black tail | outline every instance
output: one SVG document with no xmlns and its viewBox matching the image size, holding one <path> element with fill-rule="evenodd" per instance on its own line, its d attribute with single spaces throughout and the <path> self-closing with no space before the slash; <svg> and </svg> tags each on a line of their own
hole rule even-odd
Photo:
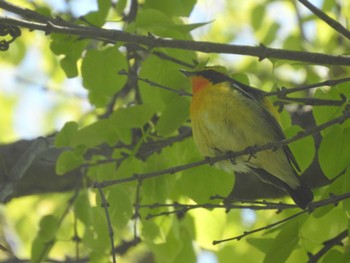
<svg viewBox="0 0 350 263">
<path fill-rule="evenodd" d="M 292 189 L 290 186 L 280 179 L 274 176 L 262 169 L 256 168 L 251 168 L 251 171 L 255 173 L 260 179 L 266 182 L 274 185 L 288 192 L 291 197 L 297 206 L 298 206 L 303 209 L 305 209 L 309 203 L 313 200 L 313 194 L 309 187 L 303 183 L 303 182 L 299 176 L 295 173 L 295 175 L 298 179 L 300 183 L 300 184 L 297 189 Z"/>
<path fill-rule="evenodd" d="M 289 186 L 284 189 L 288 192 L 295 203 L 296 205 L 303 209 L 305 209 L 309 203 L 313 200 L 314 197 L 312 192 L 308 186 L 306 186 L 301 180 L 299 188 L 293 189 L 290 187 Z"/>
</svg>

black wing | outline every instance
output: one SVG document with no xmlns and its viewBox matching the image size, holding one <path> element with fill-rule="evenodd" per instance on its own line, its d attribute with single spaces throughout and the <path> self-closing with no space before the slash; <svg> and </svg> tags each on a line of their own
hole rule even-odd
<svg viewBox="0 0 350 263">
<path fill-rule="evenodd" d="M 285 139 L 286 138 L 283 132 L 281 127 L 277 121 L 271 114 L 268 110 L 264 108 L 264 118 L 270 123 L 273 130 L 277 136 L 277 139 L 280 141 Z M 290 164 L 299 172 L 301 171 L 299 166 L 293 154 L 288 145 L 286 145 L 282 147 L 285 153 Z"/>
<path fill-rule="evenodd" d="M 263 105 L 264 96 L 265 92 L 244 84 L 240 82 L 233 79 L 230 79 L 231 87 L 241 92 L 242 94 L 248 98 L 253 100 L 259 103 L 259 105 Z M 265 118 L 268 123 L 270 123 L 273 130 L 276 135 L 276 139 L 280 141 L 285 139 L 286 138 L 281 127 L 277 121 L 274 117 L 266 108 L 262 106 L 263 117 Z M 285 153 L 290 164 L 299 172 L 301 171 L 299 166 L 295 158 L 288 145 L 286 145 L 282 147 Z"/>
</svg>

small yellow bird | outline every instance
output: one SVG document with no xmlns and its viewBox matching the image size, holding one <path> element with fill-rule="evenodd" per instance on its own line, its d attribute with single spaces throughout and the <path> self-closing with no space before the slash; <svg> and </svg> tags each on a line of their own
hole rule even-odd
<svg viewBox="0 0 350 263">
<path fill-rule="evenodd" d="M 191 78 L 193 95 L 191 103 L 190 112 L 194 140 L 200 153 L 204 156 L 214 157 L 229 152 L 241 151 L 249 147 L 262 145 L 283 140 L 285 137 L 278 121 L 279 114 L 268 98 L 264 96 L 264 92 L 239 82 L 219 71 L 217 67 L 208 67 L 203 70 L 191 72 L 182 70 L 185 75 Z M 296 204 L 304 210 L 313 199 L 313 193 L 301 180 L 296 171 L 300 169 L 291 151 L 287 145 L 275 150 L 260 151 L 252 156 L 247 155 L 238 157 L 233 160 L 226 160 L 218 162 L 216 166 L 230 173 L 234 171 L 242 173 L 251 173 L 257 176 L 262 180 L 287 191 Z"/>
</svg>

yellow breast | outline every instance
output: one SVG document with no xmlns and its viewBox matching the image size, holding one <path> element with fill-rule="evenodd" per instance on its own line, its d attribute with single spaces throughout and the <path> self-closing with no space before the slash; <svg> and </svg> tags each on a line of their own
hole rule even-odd
<svg viewBox="0 0 350 263">
<path fill-rule="evenodd" d="M 201 90 L 193 95 L 191 106 L 191 116 L 194 139 L 202 155 L 209 156 L 217 155 L 218 151 L 222 152 L 243 150 L 253 141 L 245 131 L 248 129 L 253 129 L 256 125 L 253 113 L 250 107 L 254 107 L 254 105 L 249 105 L 249 101 L 243 96 L 229 86 L 229 83 L 220 83 Z"/>
<path fill-rule="evenodd" d="M 230 87 L 229 83 L 220 83 L 202 89 L 193 94 L 190 111 L 192 123 L 193 136 L 199 152 L 204 156 L 215 156 L 232 151 L 240 151 L 250 147 L 257 146 L 276 141 L 276 134 L 271 125 L 266 119 L 265 105 L 261 105 L 257 102 L 243 95 L 238 91 Z M 285 154 L 281 148 L 275 151 L 269 150 L 257 153 L 253 159 L 251 156 L 243 156 L 236 158 L 235 163 L 228 161 L 221 161 L 216 165 L 228 172 L 236 171 L 243 172 L 247 172 L 253 167 L 258 168 L 262 168 L 275 176 L 283 178 L 288 176 L 292 171 Z M 294 176 L 290 176 L 290 185 L 295 185 L 297 182 Z"/>
</svg>

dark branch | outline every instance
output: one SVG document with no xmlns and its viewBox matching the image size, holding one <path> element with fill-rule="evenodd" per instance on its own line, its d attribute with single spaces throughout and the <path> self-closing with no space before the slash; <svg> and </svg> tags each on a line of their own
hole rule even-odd
<svg viewBox="0 0 350 263">
<path fill-rule="evenodd" d="M 168 87 L 165 86 L 147 79 L 141 77 L 137 77 L 138 80 L 148 84 L 151 86 L 156 87 L 169 91 L 173 92 L 179 95 L 180 96 L 192 96 L 192 94 L 187 92 L 183 90 L 179 90 Z M 129 73 L 124 70 L 122 70 L 118 72 L 120 73 L 118 74 L 123 75 L 130 76 Z"/>
<path fill-rule="evenodd" d="M 0 24 L 7 25 L 17 26 L 34 30 L 39 30 L 45 32 L 45 34 L 56 33 L 78 36 L 84 38 L 99 40 L 108 43 L 114 44 L 118 42 L 130 43 L 144 45 L 153 48 L 160 47 L 196 51 L 207 53 L 238 54 L 257 57 L 261 60 L 268 58 L 282 59 L 324 65 L 343 65 L 350 66 L 350 57 L 344 56 L 336 56 L 319 53 L 286 50 L 269 48 L 262 45 L 256 47 L 252 46 L 232 45 L 217 43 L 197 41 L 165 39 L 152 36 L 145 36 L 132 34 L 117 30 L 112 30 L 72 24 L 68 26 L 66 21 L 63 25 L 56 21 L 53 22 L 49 21 L 46 23 L 21 20 L 10 18 L 0 17 Z"/>
<path fill-rule="evenodd" d="M 335 30 L 350 40 L 350 31 L 345 28 L 345 27 L 335 20 L 330 17 L 321 10 L 315 6 L 307 0 L 297 0 L 301 3 L 317 16 Z"/>
<path fill-rule="evenodd" d="M 235 240 L 239 240 L 251 234 L 269 229 L 276 226 L 288 221 L 303 214 L 307 212 L 311 213 L 316 209 L 327 205 L 332 204 L 336 206 L 339 202 L 340 201 L 350 198 L 350 192 L 337 196 L 335 195 L 330 196 L 330 198 L 316 202 L 311 203 L 307 209 L 303 211 L 297 213 L 282 220 L 276 222 L 272 224 L 267 225 L 263 227 L 255 229 L 250 231 L 246 231 L 241 235 L 226 239 L 217 241 L 213 241 L 213 245 L 215 245 L 224 242 Z M 339 242 L 344 238 L 342 233 L 341 234 L 333 239 L 324 242 L 324 252 L 320 257 L 325 253 L 333 246 L 340 243 Z M 318 254 L 319 252 L 321 255 L 322 248 L 318 253 L 314 255 L 314 256 Z M 289 207 L 283 207 L 283 209 L 287 209 Z M 343 238 L 339 240 L 340 237 L 343 237 Z M 313 261 L 311 262 L 315 262 L 317 261 Z"/>
<path fill-rule="evenodd" d="M 320 106 L 339 106 L 343 105 L 345 101 L 343 100 L 332 100 L 313 98 L 298 98 L 284 97 L 283 99 L 276 101 L 276 103 L 283 104 L 285 104 L 285 102 L 292 102 L 301 104 L 305 105 Z"/>
<path fill-rule="evenodd" d="M 339 245 L 343 245 L 341 241 L 349 235 L 348 232 L 348 230 L 346 229 L 336 236 L 324 242 L 323 243 L 323 248 L 319 250 L 316 254 L 309 254 L 309 258 L 308 262 L 310 263 L 314 263 L 318 262 L 319 259 L 335 246 Z"/>
<path fill-rule="evenodd" d="M 106 217 L 108 229 L 111 245 L 111 249 L 113 261 L 113 263 L 116 263 L 116 259 L 115 252 L 114 247 L 115 249 L 114 242 L 114 234 L 112 225 L 111 220 L 109 214 L 108 208 L 108 204 L 104 194 L 101 188 L 98 188 L 99 193 L 102 201 L 102 206 L 104 209 Z"/>
<path fill-rule="evenodd" d="M 265 93 L 265 96 L 272 96 L 276 95 L 280 98 L 283 98 L 288 94 L 300 91 L 307 90 L 318 87 L 327 86 L 333 86 L 346 82 L 350 82 L 350 77 L 345 78 L 331 80 L 328 80 L 321 82 L 308 85 L 304 85 L 299 87 L 292 88 L 288 88 L 288 89 L 283 87 L 281 90 Z"/>
<path fill-rule="evenodd" d="M 240 239 L 245 237 L 248 235 L 265 230 L 266 230 L 281 224 L 301 215 L 307 212 L 308 211 L 304 210 L 293 215 L 276 222 L 272 224 L 267 225 L 263 227 L 255 229 L 250 231 L 246 231 L 241 235 L 230 238 L 225 239 L 221 240 L 215 240 L 213 241 L 213 245 L 216 245 L 221 243 L 235 240 L 239 241 Z"/>
</svg>

